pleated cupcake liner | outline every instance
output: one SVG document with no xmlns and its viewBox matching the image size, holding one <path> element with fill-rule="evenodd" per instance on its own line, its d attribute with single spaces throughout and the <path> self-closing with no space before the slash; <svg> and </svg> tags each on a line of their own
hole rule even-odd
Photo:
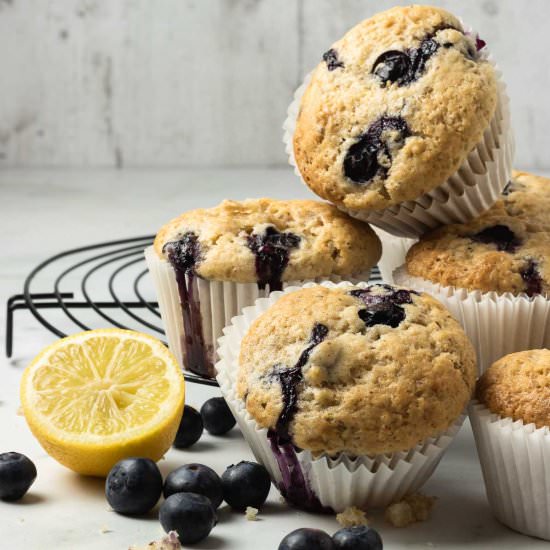
<svg viewBox="0 0 550 550">
<path fill-rule="evenodd" d="M 515 421 L 511 418 L 503 418 L 493 413 L 481 403 L 475 401 L 470 404 L 469 413 L 485 484 L 488 499 L 495 517 L 502 523 L 519 532 L 544 539 L 550 540 L 550 433 L 548 427 L 538 428 L 533 424 L 525 424 L 521 421 Z"/>
<path fill-rule="evenodd" d="M 550 299 L 541 295 L 529 298 L 526 294 L 515 295 L 508 293 L 469 291 L 463 288 L 438 284 L 419 277 L 409 275 L 404 265 L 394 271 L 394 281 L 399 285 L 428 293 L 441 302 L 462 326 L 477 352 L 479 374 L 483 373 L 491 364 L 503 356 L 513 352 L 550 347 Z"/>
<path fill-rule="evenodd" d="M 335 205 L 350 216 L 372 224 L 396 236 L 411 238 L 417 237 L 439 226 L 455 223 L 465 223 L 474 219 L 487 210 L 496 202 L 511 176 L 515 145 L 511 124 L 509 100 L 501 72 L 488 54 L 484 54 L 484 58 L 494 66 L 497 80 L 498 98 L 495 112 L 481 139 L 464 160 L 458 170 L 445 181 L 432 190 L 411 201 L 406 201 L 381 210 L 372 211 L 348 209 L 340 205 Z M 311 79 L 310 72 L 294 93 L 294 98 L 287 110 L 287 117 L 283 125 L 284 132 L 283 139 L 289 163 L 305 185 L 294 156 L 293 138 L 302 97 Z"/>
<path fill-rule="evenodd" d="M 429 478 L 462 425 L 465 416 L 461 416 L 443 433 L 427 439 L 410 450 L 396 453 L 368 456 L 354 456 L 342 453 L 337 456 L 315 455 L 306 450 L 295 450 L 295 457 L 307 486 L 307 491 L 322 507 L 340 512 L 351 506 L 362 508 L 384 507 L 419 489 Z M 274 292 L 267 298 L 258 299 L 254 306 L 246 307 L 224 330 L 224 335 L 219 341 L 219 353 L 220 359 L 216 365 L 217 377 L 222 393 L 234 415 L 244 436 L 257 460 L 267 468 L 274 483 L 284 496 L 293 490 L 288 485 L 288 475 L 282 469 L 274 453 L 267 429 L 260 427 L 246 409 L 245 404 L 237 395 L 236 388 L 241 341 L 252 323 L 284 294 L 298 290 L 298 287 L 290 287 L 281 292 Z M 323 281 L 322 285 L 330 288 L 352 286 L 351 282 L 332 283 Z M 293 502 L 296 506 L 308 508 L 307 503 Z M 307 283 L 302 287 L 312 287 L 315 283 Z M 367 283 L 355 285 L 364 288 Z"/>
<path fill-rule="evenodd" d="M 256 283 L 239 283 L 208 280 L 195 276 L 193 283 L 197 285 L 197 300 L 200 305 L 200 314 L 202 325 L 202 332 L 207 359 L 212 366 L 217 362 L 217 340 L 223 333 L 223 328 L 228 325 L 233 317 L 239 314 L 244 307 L 254 304 L 256 300 L 269 294 L 268 288 L 260 290 Z M 184 343 L 186 338 L 183 321 L 183 315 L 175 272 L 170 263 L 159 257 L 151 245 L 144 252 L 148 269 L 151 276 L 156 293 L 162 320 L 170 349 L 177 359 L 182 368 L 187 368 Z M 339 275 L 311 280 L 284 282 L 282 287 L 299 286 L 307 282 L 329 280 L 339 283 L 342 279 Z M 349 276 L 352 281 L 369 281 L 370 271 Z M 192 282 L 186 277 L 188 284 Z"/>
<path fill-rule="evenodd" d="M 382 277 L 385 282 L 394 283 L 393 274 L 394 270 L 403 265 L 408 251 L 417 241 L 417 239 L 398 237 L 378 228 L 374 227 L 373 229 L 382 242 L 382 256 L 377 265 Z"/>
</svg>

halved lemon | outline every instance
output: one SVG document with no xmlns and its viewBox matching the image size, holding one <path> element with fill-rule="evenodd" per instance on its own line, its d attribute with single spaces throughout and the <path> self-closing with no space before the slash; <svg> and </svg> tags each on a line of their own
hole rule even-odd
<svg viewBox="0 0 550 550">
<path fill-rule="evenodd" d="M 49 455 L 70 469 L 85 475 L 106 476 L 114 464 L 125 457 L 136 456 L 159 460 L 171 446 L 181 419 L 184 403 L 184 380 L 176 359 L 161 342 L 150 336 L 132 331 L 115 329 L 101 329 L 76 334 L 60 340 L 43 350 L 26 369 L 23 375 L 20 389 L 23 412 L 30 429 Z"/>
</svg>

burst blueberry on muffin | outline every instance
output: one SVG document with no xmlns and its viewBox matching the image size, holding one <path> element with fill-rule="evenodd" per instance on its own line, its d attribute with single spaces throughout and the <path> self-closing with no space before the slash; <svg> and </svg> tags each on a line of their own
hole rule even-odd
<svg viewBox="0 0 550 550">
<path fill-rule="evenodd" d="M 367 279 L 371 268 L 381 256 L 380 241 L 368 225 L 350 218 L 329 204 L 305 200 L 252 199 L 240 202 L 227 200 L 213 208 L 192 210 L 171 221 L 160 230 L 154 242 L 154 250 L 146 256 L 156 287 L 171 347 L 188 369 L 203 375 L 214 376 L 215 344 L 224 327 L 243 307 L 253 304 L 255 299 L 272 291 L 281 289 L 285 283 L 314 279 L 354 278 Z M 166 265 L 170 269 L 167 280 Z"/>
<path fill-rule="evenodd" d="M 260 426 L 269 429 L 281 445 L 290 442 L 299 448 L 329 454 L 348 453 L 356 455 L 387 453 L 409 449 L 425 438 L 443 431 L 460 415 L 470 397 L 475 379 L 475 361 L 472 347 L 459 325 L 439 303 L 427 295 L 385 285 L 376 285 L 365 288 L 330 288 L 319 286 L 292 292 L 282 298 L 254 322 L 242 343 L 237 391 L 246 404 L 246 408 Z"/>
<path fill-rule="evenodd" d="M 494 67 L 477 51 L 485 45 L 466 33 L 458 19 L 442 9 L 424 6 L 395 7 L 364 21 L 352 29 L 327 52 L 314 72 L 302 98 L 294 136 L 294 153 L 298 169 L 308 186 L 320 196 L 346 209 L 365 211 L 381 210 L 419 197 L 442 184 L 458 169 L 489 127 L 497 109 L 498 89 Z"/>
</svg>

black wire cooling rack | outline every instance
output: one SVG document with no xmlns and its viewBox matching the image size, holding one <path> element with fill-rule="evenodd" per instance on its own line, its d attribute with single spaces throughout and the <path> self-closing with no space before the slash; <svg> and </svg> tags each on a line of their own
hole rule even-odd
<svg viewBox="0 0 550 550">
<path fill-rule="evenodd" d="M 19 310 L 27 310 L 49 331 L 60 338 L 79 331 L 109 326 L 146 332 L 160 339 L 166 344 L 158 307 L 145 264 L 144 249 L 153 243 L 154 235 L 98 243 L 65 251 L 47 259 L 34 268 L 24 281 L 23 293 L 8 298 L 6 321 L 6 355 L 11 358 L 13 351 L 15 312 Z M 184 370 L 186 381 L 217 387 L 217 381 L 204 378 Z M 374 268 L 370 281 L 380 280 L 378 268 Z"/>
</svg>

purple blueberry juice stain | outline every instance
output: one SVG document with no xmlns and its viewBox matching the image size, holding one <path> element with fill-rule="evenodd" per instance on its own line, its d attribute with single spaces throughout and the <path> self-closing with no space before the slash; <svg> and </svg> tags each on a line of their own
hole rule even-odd
<svg viewBox="0 0 550 550">
<path fill-rule="evenodd" d="M 195 271 L 195 266 L 200 260 L 201 251 L 197 236 L 192 231 L 184 234 L 179 241 L 170 242 L 165 244 L 163 251 L 167 253 L 169 260 L 175 272 L 182 311 L 184 334 L 182 341 L 185 359 L 185 366 L 191 371 L 204 377 L 213 378 L 215 374 L 212 360 L 208 356 L 204 340 L 198 290 L 197 277 Z"/>
<path fill-rule="evenodd" d="M 390 160 L 392 157 L 389 145 L 386 140 L 384 134 L 388 132 L 397 132 L 400 139 L 404 140 L 411 135 L 406 121 L 399 116 L 391 117 L 384 116 L 372 123 L 364 134 L 359 137 L 358 141 L 349 148 L 344 160 L 343 167 L 345 176 L 357 184 L 367 184 L 377 175 L 383 178 L 387 177 L 389 168 L 380 164 L 380 153 Z"/>
<path fill-rule="evenodd" d="M 258 287 L 263 290 L 269 285 L 270 292 L 282 290 L 282 275 L 289 261 L 290 250 L 299 246 L 301 240 L 299 236 L 289 232 L 279 232 L 274 226 L 268 226 L 263 234 L 252 234 L 247 237 L 247 246 L 255 254 L 255 268 L 258 281 Z"/>
<path fill-rule="evenodd" d="M 500 224 L 486 228 L 469 238 L 474 241 L 485 244 L 491 244 L 496 246 L 497 250 L 512 253 L 521 245 L 521 241 L 509 227 L 505 225 Z"/>
<path fill-rule="evenodd" d="M 528 260 L 527 266 L 521 271 L 521 275 L 522 279 L 525 283 L 526 287 L 525 292 L 529 297 L 533 297 L 542 293 L 542 285 L 543 283 L 542 278 L 538 269 L 537 263 L 533 260 Z"/>
<path fill-rule="evenodd" d="M 268 437 L 272 451 L 277 461 L 282 477 L 282 481 L 279 485 L 279 490 L 287 500 L 298 507 L 317 512 L 332 512 L 323 507 L 319 500 L 310 487 L 305 474 L 302 469 L 289 431 L 289 427 L 297 410 L 298 392 L 298 386 L 303 380 L 302 369 L 306 364 L 314 348 L 324 340 L 328 333 L 328 328 L 324 324 L 316 323 L 313 328 L 307 347 L 303 350 L 294 366 L 286 369 L 276 366 L 269 378 L 275 378 L 280 382 L 283 399 L 283 407 L 276 424 L 275 429 L 268 430 Z"/>
<path fill-rule="evenodd" d="M 362 301 L 366 308 L 358 311 L 358 315 L 367 327 L 371 327 L 382 324 L 395 328 L 405 319 L 406 315 L 404 308 L 400 306 L 407 304 L 412 304 L 412 294 L 417 294 L 416 292 L 403 289 L 395 289 L 388 285 L 376 285 L 361 289 L 357 289 L 350 292 L 351 295 Z M 385 293 L 377 292 L 381 289 L 385 290 Z M 378 290 L 374 294 L 373 290 Z"/>
<path fill-rule="evenodd" d="M 338 57 L 338 52 L 332 48 L 323 54 L 322 58 L 325 62 L 329 71 L 333 71 L 339 68 L 343 68 L 344 64 Z"/>
</svg>

